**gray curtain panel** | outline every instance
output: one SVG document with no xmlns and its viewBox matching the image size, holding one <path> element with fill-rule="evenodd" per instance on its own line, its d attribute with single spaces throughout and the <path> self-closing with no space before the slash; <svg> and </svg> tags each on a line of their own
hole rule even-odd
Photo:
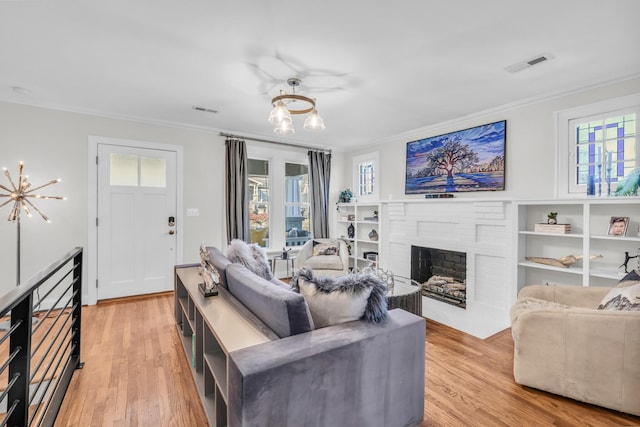
<svg viewBox="0 0 640 427">
<path fill-rule="evenodd" d="M 310 190 L 310 210 L 312 222 L 312 233 L 315 238 L 329 238 L 329 233 L 328 216 L 330 176 L 331 168 L 331 154 L 318 151 L 310 150 L 308 153 L 309 160 Z"/>
<path fill-rule="evenodd" d="M 245 141 L 231 138 L 227 138 L 225 143 L 226 147 L 225 169 L 226 183 L 225 187 L 227 212 L 226 220 L 227 230 L 227 238 L 228 242 L 234 239 L 238 239 L 248 242 L 250 238 L 249 229 L 248 200 L 248 161 Z"/>
</svg>

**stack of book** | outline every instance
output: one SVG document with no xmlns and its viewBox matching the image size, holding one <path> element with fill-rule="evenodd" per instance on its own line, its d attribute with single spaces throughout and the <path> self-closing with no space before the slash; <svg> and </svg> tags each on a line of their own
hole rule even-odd
<svg viewBox="0 0 640 427">
<path fill-rule="evenodd" d="M 556 224 L 536 223 L 534 226 L 534 231 L 537 232 L 546 233 L 563 234 L 567 234 L 571 232 L 571 224 Z"/>
</svg>

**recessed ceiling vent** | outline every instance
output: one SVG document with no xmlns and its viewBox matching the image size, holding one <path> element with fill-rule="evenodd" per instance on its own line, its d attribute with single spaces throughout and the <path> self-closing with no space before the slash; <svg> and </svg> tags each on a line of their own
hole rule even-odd
<svg viewBox="0 0 640 427">
<path fill-rule="evenodd" d="M 218 113 L 218 110 L 208 108 L 197 106 L 193 106 L 192 108 L 197 111 L 209 113 L 216 114 Z"/>
<path fill-rule="evenodd" d="M 543 54 L 535 57 L 512 65 L 505 68 L 506 72 L 515 73 L 547 61 L 554 58 L 549 54 Z"/>
</svg>

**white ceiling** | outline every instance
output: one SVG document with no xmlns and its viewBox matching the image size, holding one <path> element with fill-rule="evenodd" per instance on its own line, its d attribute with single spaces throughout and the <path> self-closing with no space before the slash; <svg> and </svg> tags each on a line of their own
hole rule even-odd
<svg viewBox="0 0 640 427">
<path fill-rule="evenodd" d="M 640 74 L 639 28 L 640 0 L 401 0 L 395 1 L 353 0 L 296 1 L 292 0 L 122 1 L 0 0 L 0 100 L 32 104 L 113 116 L 214 129 L 280 141 L 267 121 L 271 98 L 287 88 L 286 79 L 299 76 L 303 85 L 297 92 L 315 98 L 328 130 L 318 134 L 302 130 L 303 117 L 295 117 L 296 134 L 287 140 L 309 145 L 349 150 L 469 114 L 524 100 L 563 92 Z M 514 74 L 505 71 L 506 67 L 542 54 L 552 55 L 552 60 Z M 195 111 L 193 105 L 218 110 L 217 115 Z M 31 92 L 24 96 L 11 89 L 17 85 Z"/>
</svg>

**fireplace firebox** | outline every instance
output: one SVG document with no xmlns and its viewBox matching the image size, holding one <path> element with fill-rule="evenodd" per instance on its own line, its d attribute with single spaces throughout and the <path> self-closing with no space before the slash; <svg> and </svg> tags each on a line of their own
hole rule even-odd
<svg viewBox="0 0 640 427">
<path fill-rule="evenodd" d="M 462 308 L 466 308 L 466 253 L 411 245 L 411 278 L 422 285 L 422 295 Z"/>
</svg>

